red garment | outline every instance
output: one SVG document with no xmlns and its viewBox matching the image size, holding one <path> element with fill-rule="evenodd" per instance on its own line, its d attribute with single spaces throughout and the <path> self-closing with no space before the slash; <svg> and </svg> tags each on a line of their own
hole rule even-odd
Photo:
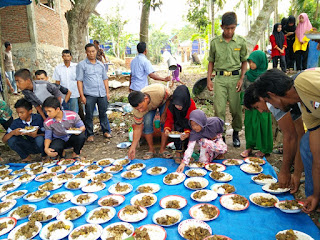
<svg viewBox="0 0 320 240">
<path fill-rule="evenodd" d="M 272 59 L 275 56 L 285 56 L 285 50 L 284 53 L 280 54 L 280 51 L 277 49 L 275 48 L 277 47 L 274 35 L 271 35 L 270 37 L 271 47 L 272 45 L 271 54 Z M 285 41 L 284 39 L 283 47 L 287 48 L 287 44 L 286 35 L 285 37 Z"/>
<path fill-rule="evenodd" d="M 253 51 L 259 50 L 259 45 L 258 44 L 254 46 L 256 47 L 253 48 Z"/>
<path fill-rule="evenodd" d="M 174 129 L 172 129 L 174 125 L 174 120 L 173 115 L 169 109 L 168 107 L 167 112 L 167 116 L 164 127 L 164 130 L 168 130 L 171 131 Z M 195 103 L 192 98 L 191 101 L 191 103 L 189 108 L 187 112 L 186 119 L 189 119 L 190 115 L 191 112 L 196 109 L 196 107 Z M 188 133 L 192 130 L 190 129 L 184 129 L 184 132 Z"/>
</svg>

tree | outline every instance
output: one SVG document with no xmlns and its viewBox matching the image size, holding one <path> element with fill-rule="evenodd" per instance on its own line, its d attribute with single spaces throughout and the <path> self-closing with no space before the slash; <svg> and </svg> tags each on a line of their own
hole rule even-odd
<svg viewBox="0 0 320 240">
<path fill-rule="evenodd" d="M 103 17 L 92 14 L 89 19 L 88 25 L 89 29 L 89 35 L 91 38 L 92 39 L 96 39 L 100 41 L 102 43 L 104 43 L 110 39 L 109 34 L 109 30 L 108 25 L 106 21 Z"/>
<path fill-rule="evenodd" d="M 157 8 L 161 9 L 160 8 L 160 7 L 162 4 L 162 0 L 142 0 L 142 7 L 140 23 L 140 42 L 143 42 L 148 43 L 148 37 L 149 23 L 149 19 L 151 7 L 154 11 Z"/>
<path fill-rule="evenodd" d="M 73 56 L 74 61 L 77 62 L 81 61 L 85 56 L 84 46 L 86 45 L 87 41 L 86 37 L 88 32 L 88 27 L 87 29 L 89 18 L 94 11 L 96 7 L 100 0 L 70 0 L 72 6 L 71 9 L 66 12 L 65 15 L 68 25 L 68 44 Z"/>
<path fill-rule="evenodd" d="M 168 42 L 169 36 L 166 34 L 162 32 L 162 28 L 158 29 L 152 29 L 152 31 L 150 35 L 150 42 L 148 46 L 148 53 L 150 58 L 155 64 L 160 63 L 162 59 L 161 60 L 162 55 L 161 54 L 161 50 Z"/>
</svg>

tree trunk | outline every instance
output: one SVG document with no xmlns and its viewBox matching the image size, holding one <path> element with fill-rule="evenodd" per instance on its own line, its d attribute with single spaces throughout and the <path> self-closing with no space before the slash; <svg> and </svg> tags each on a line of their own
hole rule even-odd
<svg viewBox="0 0 320 240">
<path fill-rule="evenodd" d="M 210 2 L 211 4 L 211 22 L 212 26 L 211 31 L 212 31 L 211 35 L 212 39 L 214 38 L 215 30 L 215 19 L 214 21 L 215 15 L 215 11 L 214 6 L 215 0 L 211 0 Z"/>
<path fill-rule="evenodd" d="M 274 3 L 274 24 L 279 23 L 278 7 L 278 0 L 276 0 Z"/>
<path fill-rule="evenodd" d="M 258 17 L 252 25 L 250 30 L 248 34 L 245 38 L 247 42 L 248 51 L 250 54 L 256 44 L 260 38 L 263 32 L 266 28 L 268 25 L 268 23 L 270 16 L 274 10 L 275 2 L 278 0 L 265 0 L 264 3 L 263 7 L 259 13 Z"/>
<path fill-rule="evenodd" d="M 315 14 L 314 18 L 317 19 L 318 18 L 319 6 L 319 0 L 317 0 L 317 2 Z"/>
<path fill-rule="evenodd" d="M 150 6 L 150 0 L 143 0 L 142 5 L 141 17 L 140 22 L 140 42 L 143 42 L 148 43 L 148 32 L 149 24 Z"/>
<path fill-rule="evenodd" d="M 72 53 L 74 63 L 75 62 L 79 62 L 85 58 L 85 50 L 84 48 L 87 43 L 87 38 L 88 34 L 87 29 L 88 21 L 90 16 L 94 11 L 96 7 L 100 0 L 75 0 L 73 6 L 70 10 L 65 13 L 65 15 L 68 25 L 68 41 L 69 49 Z"/>
</svg>

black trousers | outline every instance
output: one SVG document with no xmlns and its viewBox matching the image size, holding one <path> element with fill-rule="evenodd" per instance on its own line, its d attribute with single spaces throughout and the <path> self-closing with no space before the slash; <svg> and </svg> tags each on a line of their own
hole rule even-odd
<svg viewBox="0 0 320 240">
<path fill-rule="evenodd" d="M 1 121 L 0 123 L 3 127 L 6 131 L 8 128 L 9 128 L 13 121 L 13 117 L 12 117 L 7 121 Z"/>
<path fill-rule="evenodd" d="M 299 50 L 295 52 L 296 62 L 297 71 L 302 70 L 303 70 L 307 69 L 308 53 L 309 49 L 308 47 L 306 51 Z"/>
<path fill-rule="evenodd" d="M 186 150 L 188 145 L 189 139 L 189 138 L 182 141 L 181 140 L 180 138 L 174 138 L 173 140 L 176 150 Z"/>
<path fill-rule="evenodd" d="M 62 154 L 64 149 L 72 147 L 74 152 L 78 155 L 79 155 L 82 148 L 85 142 L 86 138 L 85 134 L 83 131 L 81 134 L 77 135 L 72 135 L 66 143 L 64 140 L 60 139 L 57 138 L 52 141 L 50 145 L 50 148 L 54 149 L 57 153 L 58 151 L 59 156 L 62 157 Z"/>
<path fill-rule="evenodd" d="M 286 72 L 286 65 L 285 56 L 275 56 L 272 58 L 273 64 L 273 68 L 277 68 L 278 64 L 278 59 L 280 59 L 280 66 L 282 71 L 285 72 Z"/>
</svg>

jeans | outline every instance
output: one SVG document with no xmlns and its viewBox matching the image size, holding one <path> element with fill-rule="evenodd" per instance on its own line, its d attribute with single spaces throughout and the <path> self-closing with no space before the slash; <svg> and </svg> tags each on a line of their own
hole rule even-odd
<svg viewBox="0 0 320 240">
<path fill-rule="evenodd" d="M 8 78 L 14 90 L 14 93 L 17 93 L 17 88 L 14 76 L 15 72 L 16 71 L 10 71 L 5 73 L 8 75 Z"/>
<path fill-rule="evenodd" d="M 282 71 L 285 72 L 286 72 L 286 63 L 285 56 L 275 56 L 272 58 L 273 64 L 273 68 L 277 68 L 278 64 L 278 59 L 280 59 L 280 66 Z"/>
<path fill-rule="evenodd" d="M 99 117 L 101 129 L 102 129 L 103 133 L 107 133 L 106 132 L 110 133 L 111 131 L 108 118 L 106 113 L 108 105 L 108 101 L 106 96 L 104 97 L 95 97 L 87 95 L 86 94 L 85 117 L 85 124 L 87 136 L 88 137 L 93 135 L 93 114 L 95 106 L 96 102 L 97 103 L 99 112 Z"/>
<path fill-rule="evenodd" d="M 301 158 L 303 162 L 305 174 L 305 193 L 306 197 L 307 197 L 313 194 L 313 186 L 312 171 L 312 167 L 313 157 L 310 149 L 309 138 L 310 133 L 308 130 L 303 136 L 300 141 L 300 150 Z"/>
<path fill-rule="evenodd" d="M 79 111 L 78 98 L 70 98 L 68 102 L 69 103 L 65 103 L 64 101 L 65 106 L 65 110 L 70 110 L 75 112 L 78 113 Z"/>
<path fill-rule="evenodd" d="M 35 138 L 30 137 L 26 136 L 13 136 L 8 140 L 8 144 L 11 149 L 16 152 L 22 158 L 20 159 L 25 159 L 31 154 L 36 154 L 41 153 L 43 157 L 47 154 L 44 153 L 44 136 L 39 136 Z"/>
<path fill-rule="evenodd" d="M 52 140 L 51 145 L 50 143 L 50 148 L 54 149 L 58 154 L 61 158 L 62 157 L 63 151 L 66 148 L 73 147 L 73 151 L 78 155 L 79 155 L 82 148 L 86 139 L 85 134 L 83 131 L 81 134 L 77 135 L 72 135 L 66 143 L 64 140 L 57 138 Z"/>
<path fill-rule="evenodd" d="M 152 134 L 154 129 L 153 128 L 153 121 L 157 111 L 157 109 L 149 111 L 146 115 L 145 113 L 143 122 L 144 123 L 143 132 L 145 134 Z M 158 107 L 160 113 L 160 117 L 163 113 L 165 108 L 165 104 L 162 105 Z M 164 126 L 165 125 L 161 124 L 161 132 L 163 132 Z"/>
</svg>

